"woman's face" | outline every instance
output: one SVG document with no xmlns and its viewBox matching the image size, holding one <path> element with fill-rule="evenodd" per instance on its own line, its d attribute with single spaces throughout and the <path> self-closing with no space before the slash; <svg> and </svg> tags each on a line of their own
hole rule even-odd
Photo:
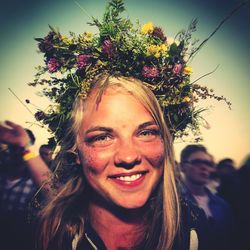
<svg viewBox="0 0 250 250">
<path fill-rule="evenodd" d="M 83 171 L 89 183 L 93 189 L 107 201 L 125 208 L 140 208 L 146 203 L 161 177 L 163 172 L 163 156 L 164 148 L 159 129 L 148 111 L 131 95 L 120 89 L 108 88 L 103 95 L 98 106 L 93 102 L 88 102 L 78 139 L 78 148 L 82 161 Z"/>
</svg>

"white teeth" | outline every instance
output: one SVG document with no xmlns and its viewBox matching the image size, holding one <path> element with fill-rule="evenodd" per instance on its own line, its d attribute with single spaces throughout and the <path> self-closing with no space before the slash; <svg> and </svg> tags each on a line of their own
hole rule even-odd
<svg viewBox="0 0 250 250">
<path fill-rule="evenodd" d="M 134 175 L 128 176 L 124 176 L 116 177 L 120 180 L 125 181 L 134 181 L 138 179 L 143 175 L 141 174 L 136 174 Z"/>
</svg>

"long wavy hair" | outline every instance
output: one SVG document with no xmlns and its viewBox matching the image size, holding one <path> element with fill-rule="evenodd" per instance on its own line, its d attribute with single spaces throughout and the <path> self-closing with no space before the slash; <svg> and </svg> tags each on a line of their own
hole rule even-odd
<svg viewBox="0 0 250 250">
<path fill-rule="evenodd" d="M 164 161 L 163 165 L 164 169 L 163 176 L 154 193 L 148 202 L 149 209 L 146 220 L 147 224 L 145 228 L 144 237 L 141 241 L 142 249 L 170 250 L 179 228 L 180 220 L 180 210 L 179 199 L 176 186 L 175 177 L 174 159 L 171 136 L 165 123 L 162 111 L 156 98 L 149 88 L 146 87 L 144 83 L 134 78 L 118 77 L 103 74 L 94 81 L 89 96 L 91 96 L 91 101 L 95 101 L 97 105 L 101 100 L 103 94 L 107 88 L 112 87 L 120 88 L 126 91 L 135 97 L 146 109 L 151 115 L 159 127 L 164 147 Z M 70 179 L 41 212 L 40 220 L 38 249 L 45 250 L 56 250 L 71 249 L 71 243 L 76 238 L 80 240 L 84 233 L 84 226 L 88 216 L 89 196 L 91 189 L 86 180 L 83 173 L 80 170 L 79 173 Z M 79 135 L 81 124 L 84 118 L 84 112 L 87 107 L 87 103 L 90 98 L 84 98 L 79 95 L 78 99 L 75 102 L 72 113 L 72 123 L 62 145 L 60 156 L 63 158 L 65 152 L 77 152 L 77 136 Z M 65 164 L 61 161 L 61 165 Z"/>
</svg>

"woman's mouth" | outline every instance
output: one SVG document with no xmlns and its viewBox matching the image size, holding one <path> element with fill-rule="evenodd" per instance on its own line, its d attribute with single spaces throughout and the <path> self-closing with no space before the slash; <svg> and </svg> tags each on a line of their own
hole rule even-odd
<svg viewBox="0 0 250 250">
<path fill-rule="evenodd" d="M 116 178 L 120 180 L 123 181 L 134 181 L 138 179 L 143 175 L 141 174 L 134 174 L 136 175 L 126 176 L 121 176 Z"/>
<path fill-rule="evenodd" d="M 128 187 L 133 187 L 137 186 L 141 184 L 145 178 L 146 173 L 148 173 L 148 171 L 141 171 L 143 172 L 129 173 L 119 174 L 110 176 L 109 178 L 117 184 Z"/>
</svg>

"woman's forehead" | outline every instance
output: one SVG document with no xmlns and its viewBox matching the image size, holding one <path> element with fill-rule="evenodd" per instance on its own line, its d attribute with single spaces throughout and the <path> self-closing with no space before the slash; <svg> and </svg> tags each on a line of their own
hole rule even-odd
<svg viewBox="0 0 250 250">
<path fill-rule="evenodd" d="M 117 122 L 121 122 L 125 124 L 130 123 L 136 124 L 137 123 L 142 123 L 154 120 L 153 119 L 150 113 L 143 104 L 139 101 L 131 94 L 126 91 L 122 91 L 121 89 L 108 88 L 102 95 L 100 101 L 97 103 L 93 97 L 87 103 L 83 118 L 83 125 L 88 126 L 93 123 L 100 124 L 114 124 Z"/>
<path fill-rule="evenodd" d="M 107 104 L 111 103 L 118 104 L 120 100 L 124 102 L 128 99 L 127 103 L 131 105 L 135 104 L 138 105 L 145 106 L 140 101 L 134 94 L 134 93 L 118 85 L 111 85 L 104 88 L 99 89 L 94 89 L 89 96 L 86 101 L 86 110 L 91 109 L 99 109 L 100 107 L 107 106 Z M 111 105 L 109 108 L 111 110 L 116 107 Z"/>
</svg>

